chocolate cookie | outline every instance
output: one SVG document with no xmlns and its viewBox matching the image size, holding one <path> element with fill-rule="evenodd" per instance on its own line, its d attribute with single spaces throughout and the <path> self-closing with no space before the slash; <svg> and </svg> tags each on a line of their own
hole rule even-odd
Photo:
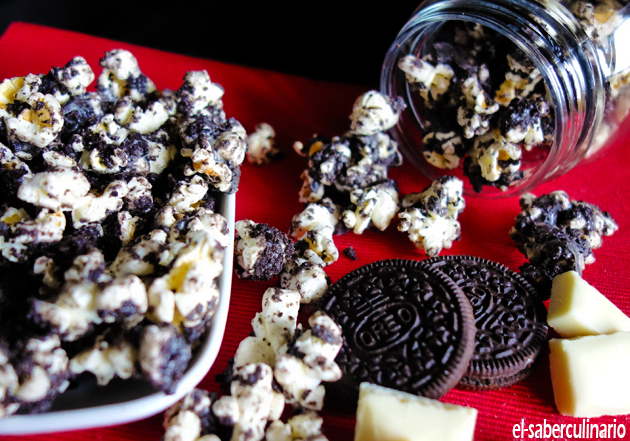
<svg viewBox="0 0 630 441">
<path fill-rule="evenodd" d="M 543 302 L 528 282 L 522 277 L 500 264 L 480 258 L 468 256 L 442 256 L 429 259 L 424 262 L 441 271 L 451 278 L 459 286 L 469 299 L 473 309 L 477 329 L 474 353 L 467 371 L 460 381 L 461 386 L 476 389 L 494 389 L 514 384 L 529 374 L 546 341 L 547 330 L 546 319 L 546 312 Z"/>
<path fill-rule="evenodd" d="M 450 278 L 430 266 L 411 260 L 385 260 L 363 266 L 344 276 L 332 286 L 320 300 L 319 307 L 332 317 L 342 329 L 344 337 L 343 346 L 335 360 L 343 372 L 343 379 L 328 385 L 330 392 L 352 406 L 356 404 L 360 382 L 368 382 L 432 398 L 439 398 L 456 385 L 466 370 L 473 352 L 475 331 L 472 307 L 465 295 Z"/>
</svg>

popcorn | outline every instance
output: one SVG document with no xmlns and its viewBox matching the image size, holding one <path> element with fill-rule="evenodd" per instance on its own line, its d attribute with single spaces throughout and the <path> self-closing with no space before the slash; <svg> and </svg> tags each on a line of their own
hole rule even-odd
<svg viewBox="0 0 630 441">
<path fill-rule="evenodd" d="M 531 193 L 521 196 L 520 204 L 523 211 L 516 217 L 514 226 L 510 230 L 509 234 L 523 254 L 528 258 L 529 262 L 521 266 L 521 274 L 529 280 L 543 298 L 548 298 L 550 294 L 551 282 L 555 276 L 572 270 L 581 274 L 586 264 L 590 264 L 595 260 L 592 249 L 602 246 L 602 236 L 613 234 L 619 228 L 608 212 L 601 211 L 597 206 L 581 201 L 571 201 L 565 191 L 556 191 L 537 197 Z"/>
<path fill-rule="evenodd" d="M 88 86 L 94 81 L 95 77 L 94 73 L 89 65 L 83 57 L 77 56 L 71 60 L 62 68 L 53 69 L 56 75 L 56 78 L 59 83 L 64 86 L 70 95 L 75 96 L 85 94 Z"/>
<path fill-rule="evenodd" d="M 32 175 L 32 177 L 25 178 L 19 188 L 17 194 L 18 198 L 34 205 L 54 211 L 72 211 L 78 200 L 86 195 L 90 189 L 90 185 L 87 179 L 81 172 L 64 167 L 60 167 Z"/>
<path fill-rule="evenodd" d="M 51 95 L 44 95 L 38 92 L 32 92 L 25 101 L 26 107 L 17 115 L 6 117 L 5 121 L 7 129 L 7 136 L 11 139 L 15 139 L 32 144 L 40 148 L 44 148 L 54 141 L 62 129 L 64 121 L 60 103 Z"/>
<path fill-rule="evenodd" d="M 398 213 L 398 195 L 396 181 L 389 180 L 360 189 L 355 189 L 350 194 L 351 208 L 343 212 L 343 221 L 347 228 L 353 229 L 355 234 L 362 234 L 369 226 L 373 225 L 383 232 L 389 225 L 394 216 Z"/>
<path fill-rule="evenodd" d="M 105 273 L 105 264 L 103 254 L 98 250 L 94 250 L 87 254 L 79 256 L 74 259 L 72 267 L 67 270 L 64 275 L 65 282 L 55 302 L 42 301 L 37 299 L 33 300 L 31 315 L 34 321 L 41 326 L 51 329 L 53 333 L 59 335 L 63 341 L 75 341 L 84 335 L 96 325 L 102 323 L 102 319 L 97 310 L 96 303 L 98 294 L 102 291 L 100 286 L 111 282 L 112 278 L 109 274 Z"/>
<path fill-rule="evenodd" d="M 243 162 L 247 148 L 247 136 L 245 130 L 239 122 L 232 118 L 221 124 L 216 124 L 207 117 L 199 117 L 184 121 L 180 129 L 180 135 L 185 146 L 181 151 L 182 156 L 191 159 L 183 171 L 186 176 L 198 174 L 204 175 L 211 185 L 222 192 L 231 193 L 235 191 L 234 185 L 238 182 L 238 168 Z"/>
<path fill-rule="evenodd" d="M 321 431 L 323 419 L 314 412 L 310 411 L 306 411 L 289 419 L 287 425 L 278 420 L 271 423 L 266 431 L 266 441 L 327 441 L 327 438 L 323 435 Z"/>
<path fill-rule="evenodd" d="M 435 66 L 423 59 L 419 59 L 412 55 L 408 55 L 399 60 L 398 67 L 405 73 L 407 80 L 413 87 L 417 88 L 421 96 L 428 101 L 430 96 L 434 101 L 447 91 L 455 74 L 453 70 L 449 65 L 440 63 Z"/>
<path fill-rule="evenodd" d="M 177 383 L 184 373 L 192 356 L 190 345 L 174 326 L 167 323 L 157 324 L 152 324 L 143 328 L 140 338 L 140 348 L 138 356 L 138 360 L 141 371 L 157 390 L 170 394 L 175 392 Z"/>
<path fill-rule="evenodd" d="M 293 255 L 294 249 L 293 242 L 282 232 L 264 223 L 256 223 L 250 220 L 242 220 L 235 223 L 236 235 L 234 249 L 236 274 L 241 278 L 256 280 L 269 280 L 277 275 L 289 258 Z"/>
<path fill-rule="evenodd" d="M 108 215 L 121 209 L 123 205 L 123 198 L 128 194 L 128 188 L 126 182 L 122 180 L 117 180 L 110 183 L 101 195 L 97 195 L 93 193 L 89 193 L 76 202 L 72 213 L 73 226 L 77 229 L 90 223 L 97 222 L 102 222 Z"/>
<path fill-rule="evenodd" d="M 339 219 L 339 211 L 337 206 L 329 198 L 325 198 L 316 203 L 309 203 L 301 213 L 297 214 L 292 218 L 290 234 L 293 238 L 298 239 L 302 238 L 308 231 L 325 227 L 329 227 L 335 229 Z"/>
<path fill-rule="evenodd" d="M 48 409 L 56 396 L 66 390 L 69 385 L 70 372 L 68 370 L 68 358 L 66 353 L 60 346 L 59 337 L 53 336 L 28 339 L 15 350 L 16 356 L 13 363 L 20 383 L 13 394 L 14 399 L 20 404 L 19 412 L 41 412 Z"/>
<path fill-rule="evenodd" d="M 212 434 L 215 430 L 216 426 L 216 422 L 212 412 L 212 403 L 217 399 L 215 394 L 196 388 L 167 410 L 164 415 L 163 425 L 166 432 L 162 441 L 219 441 L 218 437 Z"/>
<path fill-rule="evenodd" d="M 30 74 L 0 82 L 0 125 L 6 129 L 7 146 L 0 145 L 0 192 L 4 195 L 0 212 L 0 260 L 19 277 L 30 274 L 20 298 L 13 296 L 13 286 L 6 280 L 0 291 L 11 290 L 10 305 L 20 312 L 4 324 L 24 331 L 24 335 L 11 335 L 10 347 L 0 341 L 0 416 L 46 410 L 53 398 L 67 386 L 69 377 L 91 371 L 102 385 L 114 378 L 146 378 L 156 390 L 173 393 L 192 356 L 192 348 L 208 328 L 220 297 L 216 278 L 223 272 L 222 258 L 231 239 L 226 219 L 213 212 L 217 191 L 236 192 L 248 137 L 238 121 L 224 117 L 221 86 L 211 83 L 206 72 L 188 72 L 180 91 L 161 91 L 142 73 L 134 56 L 126 50 L 112 50 L 99 61 L 104 69 L 98 78 L 97 92 L 86 92 L 95 75 L 85 59 L 77 57 L 43 75 Z M 61 345 L 73 349 L 70 363 Z"/>
<path fill-rule="evenodd" d="M 273 372 L 269 365 L 262 363 L 251 363 L 235 371 L 230 389 L 231 395 L 222 397 L 213 404 L 213 410 L 216 417 L 221 424 L 233 427 L 232 441 L 243 440 L 259 441 L 265 437 L 265 427 L 268 421 L 273 421 L 279 419 L 284 407 L 284 400 L 281 394 L 274 391 L 272 387 Z"/>
<path fill-rule="evenodd" d="M 275 146 L 275 132 L 272 126 L 266 123 L 261 123 L 255 126 L 255 132 L 249 135 L 248 140 L 248 149 L 246 155 L 249 162 L 256 165 L 261 165 L 269 163 L 272 159 L 276 157 L 281 153 Z"/>
<path fill-rule="evenodd" d="M 169 116 L 168 112 L 164 104 L 159 101 L 151 101 L 145 109 L 140 106 L 135 106 L 133 100 L 129 95 L 120 99 L 117 103 L 114 113 L 115 120 L 121 125 L 127 128 L 131 131 L 146 134 L 154 131 L 158 129 L 168 120 Z"/>
<path fill-rule="evenodd" d="M 300 295 L 300 302 L 306 304 L 310 304 L 315 302 L 322 297 L 331 283 L 331 280 L 324 270 L 323 266 L 307 260 L 299 258 L 293 258 L 286 263 L 282 271 L 279 275 L 279 281 L 280 287 L 284 289 L 297 291 Z"/>
<path fill-rule="evenodd" d="M 401 100 L 397 100 L 393 102 L 387 97 L 376 91 L 372 90 L 358 97 L 353 106 L 352 113 L 350 116 L 351 122 L 350 132 L 357 135 L 372 135 L 389 129 L 395 126 L 398 122 L 400 112 L 404 107 Z"/>
<path fill-rule="evenodd" d="M 268 288 L 263 295 L 262 304 L 262 312 L 256 314 L 251 323 L 255 334 L 246 338 L 240 343 L 234 358 L 234 364 L 233 369 L 238 369 L 252 363 L 264 363 L 272 367 L 275 365 L 275 359 L 286 351 L 286 346 L 293 336 L 297 325 L 297 317 L 300 304 L 300 296 L 296 291 L 274 288 Z"/>
<path fill-rule="evenodd" d="M 449 132 L 430 132 L 422 139 L 422 149 L 425 159 L 431 164 L 436 167 L 449 170 L 457 168 L 465 154 L 466 149 L 462 141 L 461 137 L 457 135 L 454 130 Z"/>
<path fill-rule="evenodd" d="M 155 86 L 153 82 L 141 72 L 136 58 L 128 51 L 121 49 L 117 49 L 106 52 L 104 56 L 100 61 L 100 65 L 104 68 L 98 79 L 97 90 L 107 101 L 115 101 L 126 96 L 130 96 L 134 102 L 142 101 L 146 95 L 155 91 Z"/>
<path fill-rule="evenodd" d="M 122 379 L 128 379 L 136 372 L 135 365 L 138 357 L 137 352 L 133 345 L 123 338 L 114 339 L 111 343 L 101 335 L 96 340 L 93 346 L 81 352 L 72 358 L 69 365 L 70 371 L 74 374 L 79 374 L 88 371 L 95 375 L 98 385 L 106 385 L 116 376 Z"/>
<path fill-rule="evenodd" d="M 210 78 L 206 70 L 200 71 L 191 71 L 186 73 L 183 84 L 177 92 L 177 96 L 179 99 L 177 104 L 179 113 L 190 116 L 201 114 L 208 116 L 212 115 L 213 111 L 208 108 L 215 108 L 222 109 L 223 105 L 221 99 L 224 93 L 224 89 L 220 85 L 211 82 Z M 225 114 L 219 120 L 225 120 Z"/>
<path fill-rule="evenodd" d="M 148 317 L 156 323 L 170 323 L 183 332 L 193 332 L 211 319 L 218 304 L 219 291 L 214 279 L 220 275 L 223 269 L 222 261 L 224 250 L 210 235 L 203 232 L 196 232 L 188 244 L 179 251 L 167 275 L 154 279 L 148 290 L 150 311 Z"/>
<path fill-rule="evenodd" d="M 403 210 L 399 213 L 400 223 L 398 227 L 399 231 L 408 232 L 410 240 L 420 249 L 424 250 L 428 257 L 438 255 L 443 248 L 450 248 L 453 241 L 460 238 L 460 225 L 456 218 L 465 209 L 465 202 L 463 198 L 463 184 L 461 180 L 451 176 L 444 176 L 435 181 L 421 193 L 411 194 L 405 197 L 402 202 Z"/>
<path fill-rule="evenodd" d="M 343 341 L 340 328 L 325 313 L 318 311 L 309 318 L 310 329 L 300 335 L 290 342 L 286 353 L 276 360 L 274 371 L 275 378 L 282 387 L 286 401 L 291 404 L 296 405 L 312 410 L 321 410 L 325 393 L 324 386 L 319 383 L 323 381 L 331 382 L 339 380 L 342 374 L 334 359 L 341 348 Z M 327 335 L 324 340 L 323 335 Z"/>
</svg>

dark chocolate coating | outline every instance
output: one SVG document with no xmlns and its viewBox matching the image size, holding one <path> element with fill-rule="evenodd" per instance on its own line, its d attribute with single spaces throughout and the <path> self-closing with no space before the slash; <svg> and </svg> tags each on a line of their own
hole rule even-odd
<svg viewBox="0 0 630 441">
<path fill-rule="evenodd" d="M 455 386 L 466 370 L 473 352 L 475 330 L 472 308 L 464 293 L 450 278 L 428 265 L 412 260 L 385 260 L 366 265 L 346 275 L 333 285 L 320 301 L 319 307 L 333 318 L 343 330 L 344 344 L 335 360 L 343 372 L 343 379 L 328 386 L 333 393 L 351 404 L 356 404 L 360 383 L 365 381 L 432 398 L 439 398 Z"/>
</svg>

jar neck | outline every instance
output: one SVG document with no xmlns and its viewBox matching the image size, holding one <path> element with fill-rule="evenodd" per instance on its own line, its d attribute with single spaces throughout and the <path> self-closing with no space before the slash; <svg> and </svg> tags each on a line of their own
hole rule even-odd
<svg viewBox="0 0 630 441">
<path fill-rule="evenodd" d="M 384 94 L 403 96 L 410 91 L 397 66 L 397 60 L 402 56 L 421 53 L 444 22 L 450 20 L 470 21 L 487 27 L 507 37 L 529 57 L 542 74 L 554 108 L 555 120 L 555 135 L 549 155 L 542 165 L 515 187 L 511 187 L 498 197 L 508 196 L 532 190 L 535 186 L 565 172 L 576 164 L 584 155 L 602 119 L 605 100 L 604 77 L 602 71 L 603 53 L 585 34 L 577 21 L 569 11 L 554 0 L 543 0 L 539 3 L 532 0 L 431 0 L 422 4 L 399 34 L 386 56 L 381 77 L 381 90 Z M 400 143 L 412 143 L 418 140 L 410 139 L 399 125 L 394 130 L 393 136 Z M 409 109 L 414 112 L 412 104 Z"/>
</svg>

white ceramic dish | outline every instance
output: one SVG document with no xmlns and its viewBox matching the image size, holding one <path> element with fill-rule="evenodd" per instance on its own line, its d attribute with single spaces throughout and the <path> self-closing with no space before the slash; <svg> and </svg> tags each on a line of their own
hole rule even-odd
<svg viewBox="0 0 630 441">
<path fill-rule="evenodd" d="M 219 201 L 221 206 L 220 213 L 227 219 L 230 230 L 231 243 L 227 248 L 224 259 L 224 269 L 219 282 L 221 297 L 209 332 L 198 349 L 174 394 L 168 396 L 162 392 L 155 392 L 147 382 L 130 380 L 123 381 L 117 378 L 104 387 L 98 387 L 91 376 L 83 376 L 78 387 L 68 390 L 56 399 L 50 411 L 42 414 L 28 415 L 16 415 L 0 420 L 0 435 L 9 435 L 45 433 L 92 428 L 122 424 L 152 416 L 168 408 L 190 391 L 205 377 L 216 359 L 223 337 L 227 320 L 231 289 L 233 257 L 233 230 L 235 218 L 235 195 L 231 194 Z"/>
</svg>

